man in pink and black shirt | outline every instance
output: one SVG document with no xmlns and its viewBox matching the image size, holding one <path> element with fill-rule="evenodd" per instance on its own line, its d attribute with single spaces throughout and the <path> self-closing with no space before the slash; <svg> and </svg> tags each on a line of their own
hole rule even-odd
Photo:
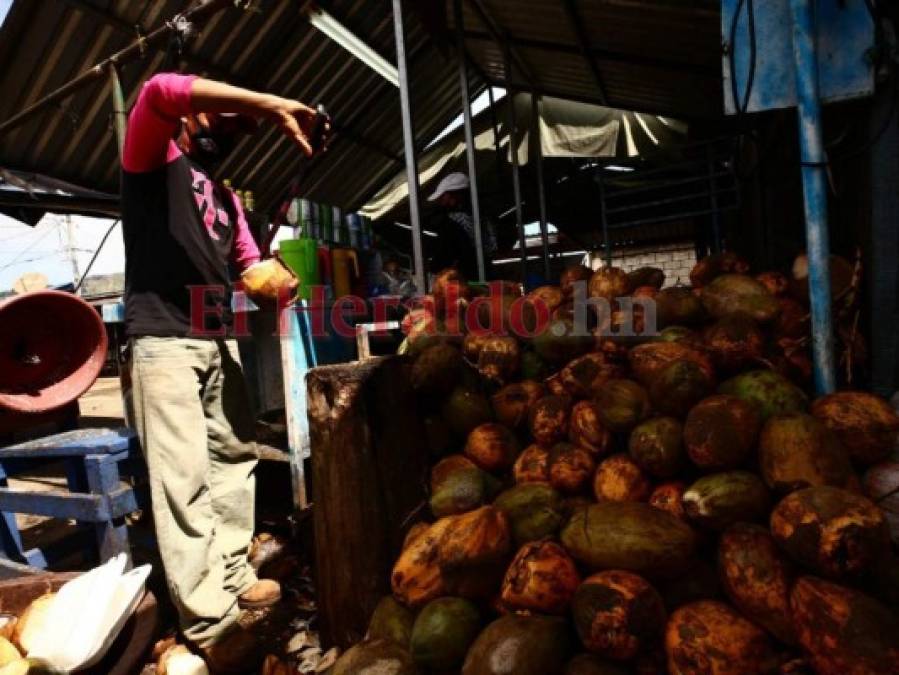
<svg viewBox="0 0 899 675">
<path fill-rule="evenodd" d="M 233 147 L 239 133 L 250 131 L 259 119 L 272 120 L 306 155 L 313 154 L 308 139 L 315 112 L 301 103 L 192 76 L 158 74 L 145 83 L 130 114 L 123 153 L 122 216 L 126 255 L 125 324 L 131 342 L 134 421 L 149 467 L 155 527 L 170 594 L 179 613 L 182 633 L 207 659 L 214 672 L 238 672 L 250 663 L 254 640 L 236 627 L 240 608 L 269 606 L 280 598 L 280 588 L 275 581 L 257 579 L 246 557 L 253 533 L 256 453 L 253 438 L 254 425 L 235 340 L 229 338 L 231 279 L 262 262 L 237 196 L 214 179 L 211 172 Z"/>
</svg>

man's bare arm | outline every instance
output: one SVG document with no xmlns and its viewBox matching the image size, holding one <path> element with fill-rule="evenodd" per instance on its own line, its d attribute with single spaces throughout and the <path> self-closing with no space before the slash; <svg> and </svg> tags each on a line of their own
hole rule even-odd
<svg viewBox="0 0 899 675">
<path fill-rule="evenodd" d="M 314 154 L 309 140 L 317 111 L 300 102 L 265 93 L 258 92 L 203 78 L 197 78 L 192 82 L 191 97 L 193 108 L 198 112 L 217 112 L 240 113 L 269 119 L 276 123 L 284 134 L 290 139 L 309 157 Z"/>
</svg>

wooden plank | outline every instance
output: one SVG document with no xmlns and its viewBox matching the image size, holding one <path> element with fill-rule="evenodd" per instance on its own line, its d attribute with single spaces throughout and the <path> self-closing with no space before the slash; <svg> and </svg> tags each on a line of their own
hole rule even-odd
<svg viewBox="0 0 899 675">
<path fill-rule="evenodd" d="M 88 522 L 99 522 L 111 519 L 111 505 L 121 509 L 123 504 L 127 504 L 129 498 L 127 493 L 132 492 L 131 488 L 125 487 L 117 490 L 108 496 L 89 494 L 47 492 L 41 493 L 30 493 L 0 487 L 0 511 L 32 514 Z"/>
<path fill-rule="evenodd" d="M 314 525 L 316 580 L 324 643 L 345 648 L 363 638 L 371 612 L 382 596 L 390 593 L 389 576 L 406 532 L 425 503 L 428 470 L 423 428 L 405 372 L 405 363 L 401 357 L 377 357 L 361 362 L 315 368 L 308 374 L 308 407 L 312 453 L 313 519 Z"/>
<path fill-rule="evenodd" d="M 30 458 L 82 456 L 92 454 L 113 454 L 133 449 L 137 450 L 137 440 L 133 431 L 121 427 L 121 429 L 78 429 L 0 448 L 0 459 L 24 457 Z"/>
</svg>

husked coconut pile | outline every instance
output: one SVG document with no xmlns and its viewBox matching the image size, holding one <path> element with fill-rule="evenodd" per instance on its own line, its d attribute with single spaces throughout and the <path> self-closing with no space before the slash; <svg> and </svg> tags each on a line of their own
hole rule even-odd
<svg viewBox="0 0 899 675">
<path fill-rule="evenodd" d="M 333 675 L 490 675 L 743 674 L 896 675 L 899 671 L 899 572 L 896 519 L 898 417 L 887 401 L 863 390 L 865 342 L 857 330 L 859 266 L 835 257 L 831 264 L 840 392 L 815 399 L 811 380 L 807 268 L 800 259 L 791 273 L 751 274 L 745 260 L 729 252 L 702 260 L 691 274 L 691 287 L 664 288 L 661 270 L 567 269 L 557 285 L 541 287 L 524 298 L 512 283 L 487 304 L 451 270 L 438 276 L 431 305 L 407 316 L 409 376 L 421 406 L 431 458 L 430 512 L 410 529 L 391 576 L 392 595 L 383 599 L 372 616 L 367 639 L 346 651 L 327 672 Z M 576 283 L 583 282 L 588 297 L 607 300 L 611 311 L 577 332 Z M 494 332 L 466 331 L 466 313 Z"/>
</svg>

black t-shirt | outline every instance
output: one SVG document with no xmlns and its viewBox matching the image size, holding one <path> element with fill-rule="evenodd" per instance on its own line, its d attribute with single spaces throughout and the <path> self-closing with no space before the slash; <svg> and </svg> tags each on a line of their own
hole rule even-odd
<svg viewBox="0 0 899 675">
<path fill-rule="evenodd" d="M 180 152 L 172 139 L 182 117 L 192 111 L 191 88 L 194 77 L 160 73 L 144 84 L 130 115 L 123 154 L 122 193 L 122 219 L 126 259 L 125 272 L 125 332 L 130 336 L 222 337 L 230 321 L 230 261 L 238 272 L 259 260 L 259 250 L 250 233 L 241 205 L 233 192 L 212 181 L 205 171 Z"/>
</svg>

